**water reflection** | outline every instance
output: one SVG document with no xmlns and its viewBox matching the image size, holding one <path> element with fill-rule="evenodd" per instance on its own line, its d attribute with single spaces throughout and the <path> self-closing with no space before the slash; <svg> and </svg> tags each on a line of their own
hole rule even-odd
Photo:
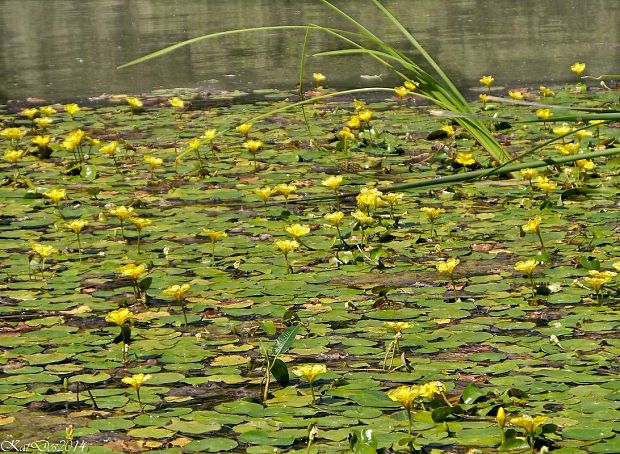
<svg viewBox="0 0 620 454">
<path fill-rule="evenodd" d="M 188 47 L 153 62 L 121 71 L 115 69 L 117 65 L 174 42 L 214 31 L 263 25 L 317 23 L 336 27 L 343 24 L 317 0 L 226 0 L 136 0 L 129 2 L 122 0 L 2 0 L 0 4 L 0 98 L 24 98 L 29 96 L 63 99 L 98 95 L 104 93 L 141 93 L 160 87 L 198 86 L 245 90 L 249 88 L 289 88 L 295 85 L 304 32 L 275 32 L 238 35 Z M 620 2 L 607 0 L 425 0 L 407 1 L 385 0 L 386 4 L 414 33 L 459 85 L 465 87 L 476 85 L 480 73 L 493 73 L 497 81 L 506 85 L 527 85 L 542 82 L 559 83 L 572 79 L 568 68 L 576 59 L 587 62 L 589 71 L 596 74 L 617 72 L 620 59 Z M 359 76 L 383 74 L 384 84 L 393 84 L 385 70 L 368 59 L 353 57 L 339 60 L 324 57 L 309 59 L 307 70 L 327 73 L 331 86 L 345 87 L 371 85 L 378 81 Z M 383 37 L 402 43 L 402 37 L 369 5 L 356 13 L 372 30 L 380 31 Z M 341 46 L 326 35 L 314 32 L 311 38 L 310 53 Z M 364 1 L 338 3 L 342 6 L 360 8 Z"/>
</svg>

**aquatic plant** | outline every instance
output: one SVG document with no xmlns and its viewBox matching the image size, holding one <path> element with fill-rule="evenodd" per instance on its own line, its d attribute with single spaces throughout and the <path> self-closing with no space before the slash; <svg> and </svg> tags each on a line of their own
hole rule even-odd
<svg viewBox="0 0 620 454">
<path fill-rule="evenodd" d="M 120 343 L 122 347 L 122 354 L 123 362 L 126 363 L 128 359 L 128 354 L 129 344 L 131 341 L 131 320 L 133 315 L 128 308 L 122 308 L 111 311 L 105 316 L 105 321 L 112 323 L 120 327 L 121 331 L 119 335 L 114 338 L 113 343 Z"/>
<path fill-rule="evenodd" d="M 161 292 L 165 295 L 174 297 L 176 303 L 180 305 L 182 309 L 184 319 L 184 323 L 187 327 L 187 319 L 186 310 L 185 295 L 191 287 L 189 283 L 185 283 L 180 285 L 176 284 L 166 288 Z"/>
<path fill-rule="evenodd" d="M 140 374 L 135 374 L 131 376 L 124 377 L 122 380 L 123 383 L 127 384 L 133 388 L 136 392 L 137 397 L 140 408 L 140 412 L 144 412 L 144 407 L 141 400 L 140 395 L 140 390 L 143 384 L 148 380 L 153 377 L 149 374 L 138 373 Z"/>
<path fill-rule="evenodd" d="M 306 365 L 302 365 L 292 370 L 293 374 L 299 377 L 304 377 L 308 382 L 310 386 L 311 390 L 312 402 L 316 404 L 316 397 L 314 389 L 314 383 L 316 379 L 319 375 L 327 373 L 327 367 L 323 364 L 308 364 Z"/>
<path fill-rule="evenodd" d="M 78 251 L 81 255 L 82 250 L 80 238 L 80 234 L 84 228 L 88 225 L 88 221 L 81 219 L 75 219 L 65 224 L 68 229 L 75 233 L 78 246 Z"/>
</svg>

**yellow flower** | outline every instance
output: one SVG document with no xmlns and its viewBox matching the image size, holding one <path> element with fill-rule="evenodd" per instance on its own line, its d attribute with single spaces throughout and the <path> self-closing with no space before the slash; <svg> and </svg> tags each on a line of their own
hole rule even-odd
<svg viewBox="0 0 620 454">
<path fill-rule="evenodd" d="M 476 164 L 476 161 L 474 157 L 473 158 L 473 153 L 461 152 L 457 152 L 457 154 L 455 160 L 457 163 L 462 165 L 466 167 L 471 166 Z"/>
<path fill-rule="evenodd" d="M 260 149 L 263 147 L 263 142 L 259 140 L 249 140 L 244 143 L 244 147 L 250 151 L 250 152 L 255 153 Z"/>
<path fill-rule="evenodd" d="M 598 277 L 586 277 L 585 276 L 584 281 L 592 287 L 597 293 L 601 291 L 602 287 L 608 283 L 609 283 L 609 279 L 602 278 Z"/>
<path fill-rule="evenodd" d="M 138 217 L 137 216 L 135 217 L 130 217 L 129 220 L 138 230 L 141 230 L 146 227 L 152 224 L 152 220 Z"/>
<path fill-rule="evenodd" d="M 394 90 L 396 95 L 399 99 L 403 99 L 407 97 L 409 95 L 409 91 L 406 87 L 402 86 L 397 86 L 399 87 L 395 87 Z"/>
<path fill-rule="evenodd" d="M 346 124 L 346 126 L 352 130 L 356 130 L 361 128 L 361 124 L 360 117 L 357 115 L 353 115 L 350 119 Z"/>
<path fill-rule="evenodd" d="M 108 209 L 109 214 L 116 217 L 121 221 L 125 220 L 134 210 L 133 207 L 119 206 L 115 207 Z"/>
<path fill-rule="evenodd" d="M 203 228 L 202 233 L 206 235 L 210 238 L 211 242 L 215 242 L 220 239 L 228 236 L 226 232 L 224 231 L 217 231 L 207 228 Z"/>
<path fill-rule="evenodd" d="M 79 219 L 71 221 L 72 222 L 66 223 L 66 226 L 75 233 L 78 234 L 82 231 L 84 227 L 88 225 L 88 221 L 80 219 Z"/>
<path fill-rule="evenodd" d="M 341 139 L 344 140 L 351 140 L 355 139 L 355 135 L 352 133 L 350 128 L 345 126 L 339 131 L 338 131 L 336 135 Z"/>
<path fill-rule="evenodd" d="M 590 270 L 589 273 L 590 276 L 594 277 L 607 279 L 610 281 L 618 274 L 612 271 L 606 271 Z"/>
<path fill-rule="evenodd" d="M 324 364 L 310 364 L 300 366 L 292 370 L 293 374 L 299 377 L 303 377 L 311 384 L 313 384 L 317 376 L 321 374 L 325 374 L 328 370 Z"/>
<path fill-rule="evenodd" d="M 368 109 L 363 109 L 358 112 L 358 116 L 361 122 L 368 123 L 369 123 L 372 118 L 373 114 L 373 111 Z"/>
<path fill-rule="evenodd" d="M 530 436 L 534 436 L 539 427 L 545 424 L 548 418 L 544 416 L 537 416 L 533 418 L 528 415 L 524 415 L 519 417 L 510 419 L 510 423 L 523 428 Z"/>
<path fill-rule="evenodd" d="M 57 113 L 57 111 L 54 107 L 50 106 L 43 106 L 39 109 L 41 113 L 41 114 L 45 116 L 50 117 Z"/>
<path fill-rule="evenodd" d="M 142 274 L 147 270 L 147 266 L 144 264 L 137 265 L 132 263 L 119 267 L 119 272 L 124 276 L 129 278 L 134 281 L 138 280 L 141 274 Z"/>
<path fill-rule="evenodd" d="M 413 406 L 414 402 L 416 398 L 420 397 L 420 387 L 416 385 L 408 386 L 404 385 L 396 388 L 392 389 L 387 393 L 388 397 L 392 400 L 400 403 L 405 409 L 410 410 Z"/>
<path fill-rule="evenodd" d="M 262 188 L 258 188 L 254 190 L 254 192 L 263 202 L 267 202 L 270 197 L 274 192 L 273 188 L 268 187 L 264 187 Z"/>
<path fill-rule="evenodd" d="M 169 102 L 170 106 L 177 109 L 183 109 L 185 106 L 185 102 L 181 99 L 177 97 L 174 97 L 169 100 Z"/>
<path fill-rule="evenodd" d="M 0 136 L 4 137 L 5 139 L 12 140 L 19 140 L 26 135 L 26 131 L 13 127 L 10 128 L 6 128 L 1 131 L 0 132 Z"/>
<path fill-rule="evenodd" d="M 362 100 L 360 100 L 354 99 L 353 102 L 355 111 L 357 112 L 364 109 L 366 102 Z"/>
<path fill-rule="evenodd" d="M 592 270 L 589 272 L 589 276 L 584 278 L 584 281 L 590 285 L 598 294 L 602 288 L 602 287 L 612 281 L 612 279 L 618 274 L 611 271 L 601 271 Z"/>
<path fill-rule="evenodd" d="M 343 180 L 343 176 L 339 175 L 335 176 L 330 176 L 323 180 L 321 182 L 322 185 L 330 188 L 335 191 L 336 191 L 342 182 Z"/>
<path fill-rule="evenodd" d="M 536 110 L 536 114 L 538 118 L 544 121 L 548 120 L 554 116 L 554 114 L 550 109 L 546 108 L 544 109 L 538 109 Z"/>
<path fill-rule="evenodd" d="M 205 130 L 205 133 L 200 137 L 208 141 L 211 141 L 216 137 L 217 133 L 217 129 L 207 129 L 209 130 Z"/>
<path fill-rule="evenodd" d="M 273 191 L 282 194 L 287 200 L 291 193 L 294 193 L 297 189 L 297 187 L 293 184 L 279 184 L 275 186 Z"/>
<path fill-rule="evenodd" d="M 527 168 L 520 171 L 520 174 L 523 179 L 531 181 L 532 179 L 537 177 L 538 175 L 538 169 Z"/>
<path fill-rule="evenodd" d="M 517 271 L 522 272 L 529 276 L 531 276 L 534 270 L 540 263 L 540 262 L 534 259 L 530 259 L 523 261 L 519 261 L 514 265 L 514 269 Z"/>
<path fill-rule="evenodd" d="M 451 125 L 443 125 L 440 129 L 440 130 L 445 132 L 448 136 L 449 137 L 453 137 L 456 135 L 456 131 L 454 127 Z"/>
<path fill-rule="evenodd" d="M 285 228 L 286 232 L 290 234 L 295 240 L 299 240 L 300 237 L 307 235 L 310 231 L 310 227 L 307 225 L 302 225 L 297 223 L 297 224 L 290 225 Z"/>
<path fill-rule="evenodd" d="M 34 120 L 34 124 L 35 122 L 36 126 L 43 130 L 46 130 L 53 122 L 54 121 L 50 118 L 46 117 L 41 117 L 43 118 L 35 118 Z"/>
<path fill-rule="evenodd" d="M 338 212 L 330 213 L 326 214 L 324 217 L 327 221 L 336 226 L 340 226 L 344 217 L 344 213 L 341 211 L 336 211 Z"/>
<path fill-rule="evenodd" d="M 38 244 L 39 243 L 36 243 L 32 245 L 32 249 L 35 253 L 43 258 L 45 258 L 53 254 L 59 253 L 57 249 L 51 246 Z"/>
<path fill-rule="evenodd" d="M 37 135 L 32 139 L 32 143 L 36 145 L 39 148 L 46 148 L 49 144 L 51 141 L 51 137 L 49 136 L 45 136 Z"/>
<path fill-rule="evenodd" d="M 578 142 L 572 142 L 564 144 L 559 144 L 556 146 L 560 153 L 564 155 L 569 155 L 576 154 L 579 152 L 580 148 L 580 143 Z"/>
<path fill-rule="evenodd" d="M 276 240 L 275 243 L 276 248 L 282 252 L 285 256 L 289 254 L 291 252 L 299 248 L 299 246 L 300 246 L 298 242 L 293 240 Z"/>
<path fill-rule="evenodd" d="M 200 139 L 198 138 L 193 138 L 188 142 L 187 149 L 191 151 L 195 151 L 196 150 L 200 147 L 202 143 Z"/>
<path fill-rule="evenodd" d="M 361 226 L 368 225 L 372 224 L 374 222 L 374 218 L 371 217 L 366 214 L 359 209 L 354 212 L 351 213 L 351 216 L 355 218 L 358 221 Z"/>
<path fill-rule="evenodd" d="M 15 163 L 20 160 L 24 156 L 25 152 L 22 150 L 8 150 L 4 152 L 4 156 L 3 156 L 5 160 L 11 163 Z"/>
<path fill-rule="evenodd" d="M 444 384 L 440 381 L 433 381 L 420 386 L 420 395 L 425 398 L 432 400 L 436 395 L 440 395 L 445 393 L 446 389 Z"/>
<path fill-rule="evenodd" d="M 582 159 L 580 160 L 575 161 L 575 166 L 581 169 L 588 171 L 594 170 L 596 168 L 596 164 L 591 160 Z"/>
<path fill-rule="evenodd" d="M 108 313 L 105 318 L 105 321 L 116 324 L 116 325 L 121 326 L 128 322 L 131 319 L 132 315 L 128 308 L 122 308 L 115 310 Z"/>
<path fill-rule="evenodd" d="M 522 230 L 525 232 L 540 232 L 541 217 L 530 218 L 526 223 L 527 224 L 522 225 Z"/>
<path fill-rule="evenodd" d="M 72 117 L 78 112 L 81 110 L 78 104 L 72 103 L 71 104 L 67 104 L 63 106 L 65 111 Z"/>
<path fill-rule="evenodd" d="M 437 270 L 437 271 L 451 275 L 452 275 L 456 266 L 460 264 L 460 259 L 456 258 L 449 258 L 445 261 L 441 261 L 439 262 L 435 265 Z"/>
<path fill-rule="evenodd" d="M 126 101 L 130 107 L 132 111 L 133 111 L 142 107 L 143 107 L 143 103 L 139 98 L 135 97 L 125 97 Z"/>
<path fill-rule="evenodd" d="M 540 86 L 539 89 L 539 91 L 543 97 L 551 97 L 555 95 L 555 92 L 552 90 L 544 86 Z"/>
<path fill-rule="evenodd" d="M 313 73 L 313 78 L 315 82 L 319 85 L 326 80 L 326 76 L 324 74 L 320 73 Z"/>
<path fill-rule="evenodd" d="M 556 127 L 552 129 L 553 134 L 560 136 L 563 135 L 570 133 L 572 129 L 569 125 L 565 124 L 561 124 L 563 125 Z"/>
<path fill-rule="evenodd" d="M 580 140 L 582 140 L 584 139 L 592 136 L 592 132 L 587 130 L 583 130 L 583 129 L 575 132 L 575 136 Z"/>
<path fill-rule="evenodd" d="M 173 296 L 177 301 L 181 301 L 184 297 L 185 293 L 191 288 L 190 284 L 186 283 L 181 285 L 173 285 L 167 288 L 162 291 L 163 294 L 169 296 Z"/>
<path fill-rule="evenodd" d="M 65 140 L 71 142 L 75 144 L 75 146 L 79 146 L 82 142 L 86 135 L 86 133 L 81 129 L 76 129 L 67 134 L 67 136 Z"/>
<path fill-rule="evenodd" d="M 40 112 L 39 109 L 35 108 L 28 108 L 20 111 L 20 115 L 24 116 L 31 120 L 35 120 L 33 119 L 38 116 Z"/>
<path fill-rule="evenodd" d="M 482 93 L 484 94 L 479 94 L 479 100 L 484 104 L 488 103 L 489 95 Z"/>
<path fill-rule="evenodd" d="M 586 63 L 576 62 L 572 65 L 571 64 L 570 70 L 574 73 L 578 75 L 582 74 L 586 67 Z"/>
<path fill-rule="evenodd" d="M 391 206 L 393 206 L 401 202 L 405 194 L 401 193 L 389 193 L 381 196 L 382 200 L 387 203 Z"/>
<path fill-rule="evenodd" d="M 64 189 L 51 189 L 49 190 L 44 192 L 43 195 L 51 200 L 55 203 L 57 204 L 58 203 L 66 197 L 66 190 Z"/>
<path fill-rule="evenodd" d="M 122 382 L 129 385 L 136 390 L 139 390 L 144 383 L 153 377 L 149 374 L 138 373 L 129 377 L 123 377 Z"/>
<path fill-rule="evenodd" d="M 110 143 L 99 148 L 99 151 L 104 154 L 112 156 L 115 155 L 119 148 L 119 142 L 115 141 L 110 142 Z"/>
<path fill-rule="evenodd" d="M 519 91 L 516 91 L 512 90 L 508 92 L 509 97 L 515 100 L 523 100 L 523 93 Z"/>
<path fill-rule="evenodd" d="M 144 161 L 152 168 L 154 168 L 163 164 L 163 159 L 156 157 L 148 155 L 144 157 Z"/>
<path fill-rule="evenodd" d="M 441 213 L 445 213 L 445 209 L 441 208 L 425 207 L 420 208 L 420 209 L 423 213 L 430 221 L 434 221 Z"/>
<path fill-rule="evenodd" d="M 419 85 L 419 82 L 415 82 L 407 80 L 403 83 L 403 84 L 405 88 L 409 90 L 409 91 L 413 91 L 416 90 Z"/>
<path fill-rule="evenodd" d="M 491 87 L 489 86 L 492 85 L 494 81 L 495 80 L 493 76 L 489 75 L 485 75 L 480 78 L 479 82 L 483 85 L 487 87 Z"/>
<path fill-rule="evenodd" d="M 392 322 L 386 321 L 388 322 L 384 322 L 384 326 L 390 330 L 395 334 L 401 333 L 404 330 L 410 327 L 412 325 L 406 322 Z"/>
<path fill-rule="evenodd" d="M 243 123 L 235 128 L 239 133 L 247 137 L 248 134 L 251 129 L 252 129 L 253 125 L 252 123 Z"/>
<path fill-rule="evenodd" d="M 498 424 L 499 427 L 503 429 L 505 427 L 506 417 L 505 410 L 501 406 L 497 411 L 496 416 L 496 420 Z"/>
<path fill-rule="evenodd" d="M 539 189 L 544 193 L 548 193 L 552 191 L 556 188 L 557 188 L 557 183 L 554 181 L 550 180 L 546 177 L 542 176 L 537 177 L 537 182 L 536 184 Z"/>
<path fill-rule="evenodd" d="M 375 209 L 383 204 L 381 198 L 384 194 L 376 188 L 367 187 L 363 187 L 360 192 L 356 197 L 356 201 L 359 208 L 365 208 L 367 207 Z"/>
</svg>

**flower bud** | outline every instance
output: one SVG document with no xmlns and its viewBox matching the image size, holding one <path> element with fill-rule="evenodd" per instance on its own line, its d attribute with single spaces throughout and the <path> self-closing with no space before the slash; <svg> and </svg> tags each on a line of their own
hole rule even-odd
<svg viewBox="0 0 620 454">
<path fill-rule="evenodd" d="M 496 419 L 499 427 L 502 429 L 504 428 L 506 419 L 505 411 L 504 411 L 503 407 L 500 407 L 497 411 Z"/>
</svg>

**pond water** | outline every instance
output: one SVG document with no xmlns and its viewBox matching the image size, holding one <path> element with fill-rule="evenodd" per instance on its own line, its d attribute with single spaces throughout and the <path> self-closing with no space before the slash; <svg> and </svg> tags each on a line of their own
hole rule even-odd
<svg viewBox="0 0 620 454">
<path fill-rule="evenodd" d="M 319 0 L 258 0 L 250 2 L 242 0 L 215 1 L 199 0 L 97 0 L 2 0 L 0 4 L 0 99 L 42 97 L 55 100 L 74 99 L 106 93 L 142 93 L 158 88 L 189 87 L 248 90 L 254 88 L 290 88 L 296 84 L 303 32 L 260 32 L 196 44 L 154 61 L 124 70 L 116 70 L 118 65 L 175 42 L 207 33 L 262 25 L 315 23 L 330 26 L 344 25 Z M 419 0 L 415 2 L 386 0 L 385 5 L 398 16 L 462 88 L 475 87 L 480 74 L 493 73 L 499 84 L 508 86 L 566 82 L 575 78 L 567 68 L 576 60 L 585 61 L 591 74 L 617 73 L 620 56 L 620 2 L 612 0 Z M 336 60 L 332 57 L 308 59 L 307 72 L 320 71 L 326 74 L 332 87 L 350 87 L 394 83 L 384 70 L 367 59 L 356 57 Z M 359 1 L 350 12 L 383 37 L 398 43 L 403 39 L 371 4 Z M 317 31 L 311 38 L 309 53 L 334 48 L 340 44 Z M 359 77 L 381 74 L 382 80 Z M 352 2 L 337 2 L 343 8 Z"/>
</svg>

